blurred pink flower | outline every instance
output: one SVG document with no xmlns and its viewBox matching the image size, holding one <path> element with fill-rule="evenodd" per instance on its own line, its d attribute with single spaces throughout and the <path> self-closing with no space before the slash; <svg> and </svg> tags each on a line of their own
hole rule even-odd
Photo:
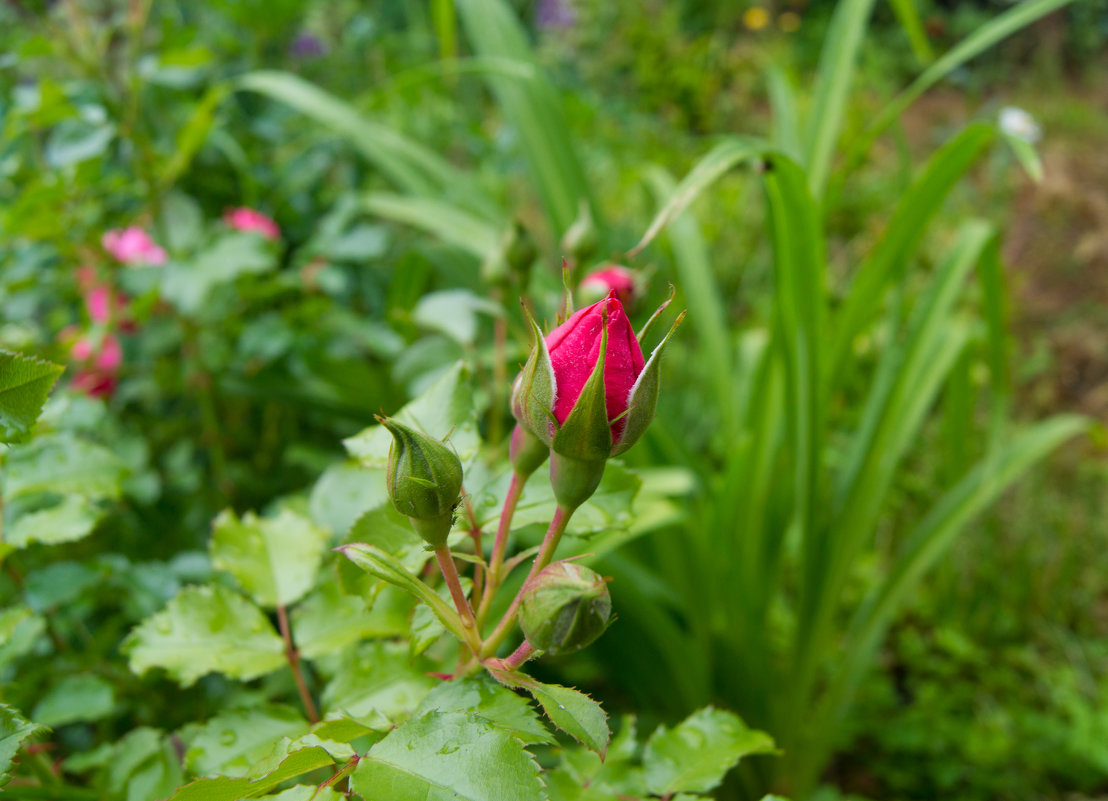
<svg viewBox="0 0 1108 801">
<path fill-rule="evenodd" d="M 280 236 L 280 229 L 273 219 L 259 211 L 245 206 L 228 210 L 224 214 L 224 221 L 231 227 L 237 230 L 258 233 L 270 240 L 278 240 Z"/>
<path fill-rule="evenodd" d="M 89 314 L 94 323 L 101 324 L 107 323 L 112 316 L 113 294 L 110 288 L 105 285 L 93 287 L 87 291 L 84 297 Z"/>
<path fill-rule="evenodd" d="M 155 243 L 151 237 L 140 227 L 133 226 L 123 229 L 111 229 L 102 236 L 102 244 L 105 250 L 120 262 L 125 264 L 162 265 L 167 261 L 167 252 Z"/>
<path fill-rule="evenodd" d="M 82 368 L 75 373 L 71 385 L 77 391 L 96 397 L 108 396 L 112 394 L 118 382 L 118 373 L 123 361 L 122 347 L 117 337 L 107 332 L 98 342 L 87 334 L 78 335 L 70 346 L 70 355 L 73 360 L 82 363 Z M 60 332 L 59 339 L 64 340 L 72 338 L 76 333 L 75 328 L 69 327 Z"/>
<path fill-rule="evenodd" d="M 613 290 L 623 306 L 631 307 L 637 295 L 637 288 L 634 271 L 622 265 L 612 264 L 588 274 L 581 282 L 580 287 L 581 301 L 588 303 L 595 302 L 607 296 Z"/>
</svg>

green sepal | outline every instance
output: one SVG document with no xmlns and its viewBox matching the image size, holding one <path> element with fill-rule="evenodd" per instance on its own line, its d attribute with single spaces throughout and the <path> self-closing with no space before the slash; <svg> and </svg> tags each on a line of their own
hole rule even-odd
<svg viewBox="0 0 1108 801">
<path fill-rule="evenodd" d="M 518 422 L 546 445 L 550 445 L 552 439 L 551 430 L 556 424 L 552 412 L 557 391 L 555 374 L 542 330 L 525 304 L 524 315 L 531 329 L 534 341 L 531 353 L 520 375 L 513 392 L 512 407 Z"/>
<path fill-rule="evenodd" d="M 637 339 L 641 345 L 645 340 L 653 326 L 676 296 L 676 289 L 671 283 L 669 286 L 669 295 L 661 304 L 636 334 Z"/>
<path fill-rule="evenodd" d="M 553 438 L 551 448 L 554 452 L 580 461 L 593 462 L 606 460 L 612 452 L 611 425 L 607 416 L 604 373 L 608 340 L 608 320 L 605 313 L 603 321 L 599 356 L 592 372 L 570 413 Z"/>
<path fill-rule="evenodd" d="M 660 383 L 660 363 L 666 345 L 674 332 L 684 319 L 686 312 L 683 311 L 674 322 L 670 330 L 654 350 L 641 373 L 633 386 L 628 398 L 628 409 L 623 430 L 619 440 L 611 449 L 611 455 L 615 456 L 623 453 L 636 443 L 645 431 L 655 415 Z"/>
</svg>

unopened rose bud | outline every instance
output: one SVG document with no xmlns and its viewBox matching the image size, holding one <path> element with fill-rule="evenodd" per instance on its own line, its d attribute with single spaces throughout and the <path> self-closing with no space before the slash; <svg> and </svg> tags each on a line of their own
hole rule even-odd
<svg viewBox="0 0 1108 801">
<path fill-rule="evenodd" d="M 462 480 L 462 467 L 456 455 L 442 443 L 392 419 L 378 418 L 379 422 L 392 434 L 394 441 L 390 449 L 386 480 L 389 497 L 397 510 L 408 517 L 418 534 L 433 547 L 441 547 L 452 529 L 454 509 L 460 500 Z"/>
<path fill-rule="evenodd" d="M 668 334 L 646 361 L 637 338 L 614 290 L 603 300 L 578 311 L 544 338 L 534 319 L 530 319 L 536 344 L 512 391 L 512 410 L 518 422 L 551 449 L 551 478 L 556 498 L 564 508 L 574 508 L 593 493 L 600 480 L 606 458 L 625 452 L 641 437 L 654 414 L 658 395 L 660 359 Z"/>
<path fill-rule="evenodd" d="M 598 302 L 613 292 L 624 307 L 631 309 L 638 293 L 635 273 L 627 267 L 613 264 L 591 272 L 580 283 L 577 294 L 579 303 L 584 304 Z"/>
<path fill-rule="evenodd" d="M 611 601 L 606 581 L 592 570 L 572 562 L 562 562 L 550 564 L 527 582 L 520 608 L 519 621 L 527 641 L 536 648 L 552 655 L 567 653 L 580 649 L 592 643 L 604 632 L 611 616 Z"/>
</svg>

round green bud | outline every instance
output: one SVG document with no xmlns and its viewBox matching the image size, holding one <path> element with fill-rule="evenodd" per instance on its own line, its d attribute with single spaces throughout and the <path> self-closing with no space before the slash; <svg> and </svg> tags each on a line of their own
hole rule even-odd
<svg viewBox="0 0 1108 801">
<path fill-rule="evenodd" d="M 591 569 L 572 562 L 562 561 L 549 565 L 530 580 L 525 587 L 519 614 L 520 625 L 528 642 L 537 649 L 553 655 L 568 653 L 587 646 L 597 639 L 607 627 L 611 614 L 611 602 L 606 581 Z"/>
<path fill-rule="evenodd" d="M 433 547 L 439 547 L 444 543 L 453 523 L 453 512 L 460 499 L 462 480 L 462 467 L 456 455 L 441 442 L 392 419 L 378 418 L 379 422 L 392 434 L 394 440 L 390 450 L 386 480 L 388 494 L 397 511 L 409 518 L 419 535 Z"/>
</svg>

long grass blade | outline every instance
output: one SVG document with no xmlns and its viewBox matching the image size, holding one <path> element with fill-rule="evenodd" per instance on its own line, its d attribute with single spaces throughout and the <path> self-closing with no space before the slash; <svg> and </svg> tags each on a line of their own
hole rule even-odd
<svg viewBox="0 0 1108 801">
<path fill-rule="evenodd" d="M 778 149 L 793 159 L 799 161 L 802 157 L 801 133 L 796 95 L 794 88 L 788 77 L 780 67 L 772 64 L 766 71 L 765 75 L 767 91 L 771 109 L 771 142 Z"/>
<path fill-rule="evenodd" d="M 813 602 L 811 590 L 818 586 L 827 544 L 816 523 L 817 505 L 820 499 L 820 459 L 823 445 L 825 404 L 823 400 L 821 353 L 826 332 L 826 301 L 824 245 L 818 212 L 805 172 L 784 155 L 773 154 L 768 161 L 763 179 L 768 209 L 768 227 L 773 248 L 776 310 L 778 321 L 774 328 L 774 337 L 780 338 L 786 366 L 786 398 L 787 418 L 790 422 L 789 447 L 792 457 L 795 514 L 803 549 L 802 610 Z"/>
<path fill-rule="evenodd" d="M 457 0 L 456 7 L 470 44 L 478 55 L 513 59 L 533 67 L 536 74 L 529 80 L 520 80 L 509 76 L 489 74 L 486 78 L 503 113 L 510 120 L 520 137 L 527 162 L 556 236 L 560 237 L 576 220 L 581 202 L 587 203 L 594 222 L 603 234 L 604 225 L 573 143 L 560 95 L 536 63 L 525 32 L 509 7 L 501 0 Z"/>
<path fill-rule="evenodd" d="M 810 116 L 808 120 L 808 132 L 804 163 L 807 168 L 811 191 L 816 198 L 822 195 L 829 174 L 832 155 L 840 134 L 850 85 L 868 21 L 873 5 L 873 0 L 841 0 L 836 6 L 820 57 Z"/>
<path fill-rule="evenodd" d="M 890 0 L 890 4 L 902 28 L 908 37 L 914 55 L 921 65 L 925 65 L 934 59 L 933 52 L 914 0 Z"/>
<path fill-rule="evenodd" d="M 710 264 L 707 249 L 695 220 L 689 216 L 672 220 L 668 228 L 668 236 L 674 252 L 674 263 L 677 273 L 677 281 L 692 311 L 690 320 L 704 353 L 706 372 L 712 385 L 718 412 L 724 422 L 721 434 L 725 440 L 734 435 L 738 428 L 731 336 L 722 294 Z M 647 178 L 658 201 L 674 196 L 675 182 L 664 169 L 656 167 L 647 171 Z"/>
<path fill-rule="evenodd" d="M 292 74 L 276 71 L 255 71 L 239 77 L 236 82 L 237 89 L 263 94 L 288 105 L 342 135 L 398 188 L 411 194 L 441 198 L 447 197 L 484 217 L 495 219 L 501 216 L 496 204 L 469 174 L 455 167 L 436 153 L 413 139 L 360 113 L 348 103 Z"/>
<path fill-rule="evenodd" d="M 499 246 L 501 231 L 488 222 L 449 203 L 432 198 L 376 192 L 367 194 L 361 202 L 365 210 L 380 217 L 420 229 L 481 259 L 488 258 Z"/>
<path fill-rule="evenodd" d="M 719 143 L 700 159 L 693 168 L 679 183 L 668 201 L 659 211 L 640 240 L 627 254 L 629 258 L 633 258 L 644 249 L 670 221 L 679 215 L 710 185 L 731 169 L 741 164 L 761 159 L 771 149 L 764 140 L 742 137 L 731 137 Z"/>
</svg>

